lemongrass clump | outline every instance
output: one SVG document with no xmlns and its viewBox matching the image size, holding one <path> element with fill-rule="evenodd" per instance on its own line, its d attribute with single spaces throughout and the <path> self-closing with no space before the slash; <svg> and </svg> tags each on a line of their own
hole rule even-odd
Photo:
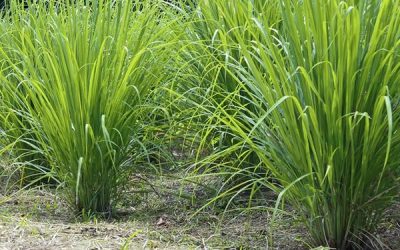
<svg viewBox="0 0 400 250">
<path fill-rule="evenodd" d="M 283 197 L 294 206 L 305 223 L 312 237 L 312 246 L 322 245 L 342 249 L 367 247 L 373 239 L 370 235 L 374 232 L 385 210 L 399 193 L 400 139 L 400 111 L 398 103 L 400 84 L 400 1 L 314 1 L 310 0 L 300 1 L 285 0 L 280 2 L 282 14 L 282 30 L 270 29 L 262 17 L 253 20 L 258 25 L 252 30 L 263 38 L 255 41 L 253 47 L 248 49 L 246 40 L 239 41 L 246 61 L 246 67 L 238 65 L 237 71 L 241 79 L 261 102 L 254 102 L 256 112 L 243 113 L 240 122 L 253 125 L 252 130 L 242 138 L 252 142 L 254 149 L 279 182 L 274 188 L 281 192 L 278 201 Z M 242 129 L 240 123 L 229 121 L 227 125 Z M 237 38 L 241 40 L 241 34 L 237 33 Z"/>
<path fill-rule="evenodd" d="M 139 129 L 149 110 L 144 104 L 151 90 L 157 87 L 163 79 L 166 66 L 169 60 L 168 51 L 172 46 L 170 23 L 160 11 L 158 2 L 126 1 L 96 1 L 86 6 L 83 0 L 76 3 L 54 1 L 31 3 L 26 10 L 17 1 L 13 1 L 7 16 L 14 25 L 8 29 L 10 36 L 21 43 L 10 49 L 3 49 L 5 55 L 10 51 L 18 56 L 3 57 L 3 61 L 10 65 L 12 73 L 3 76 L 8 85 L 17 83 L 19 88 L 23 88 L 26 98 L 21 101 L 31 102 L 32 109 L 30 113 L 38 122 L 41 133 L 39 143 L 42 150 L 46 152 L 46 157 L 60 178 L 65 181 L 68 190 L 69 200 L 77 211 L 104 212 L 111 212 L 112 206 L 118 195 L 118 190 L 126 179 L 130 166 L 131 159 L 136 154 L 131 150 L 144 143 L 139 140 Z"/>
<path fill-rule="evenodd" d="M 257 26 L 252 19 L 262 16 L 267 20 L 270 27 L 280 27 L 280 14 L 278 1 L 272 0 L 259 1 L 239 0 L 219 0 L 215 1 L 201 0 L 188 22 L 186 32 L 189 41 L 181 51 L 182 70 L 179 71 L 178 82 L 175 89 L 180 98 L 174 99 L 178 112 L 182 112 L 183 119 L 182 123 L 186 123 L 189 130 L 185 135 L 198 146 L 194 173 L 199 173 L 222 176 L 224 180 L 220 189 L 220 197 L 231 198 L 241 192 L 250 190 L 250 198 L 260 189 L 259 180 L 268 176 L 268 170 L 260 164 L 260 159 L 249 146 L 248 142 L 241 140 L 241 131 L 226 125 L 222 120 L 236 116 L 247 109 L 252 109 L 252 98 L 244 87 L 234 70 L 239 64 L 246 68 L 244 58 L 241 50 L 243 46 L 250 48 L 255 39 L 261 39 L 260 35 L 251 29 Z M 249 132 L 252 128 L 246 125 L 242 129 Z M 241 35 L 240 39 L 236 38 L 237 33 Z M 240 45 L 239 40 L 245 43 Z"/>
</svg>

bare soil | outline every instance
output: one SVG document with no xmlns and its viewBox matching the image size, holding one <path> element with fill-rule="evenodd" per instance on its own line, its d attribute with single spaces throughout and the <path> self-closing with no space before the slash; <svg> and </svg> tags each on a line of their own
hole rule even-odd
<svg viewBox="0 0 400 250">
<path fill-rule="evenodd" d="M 225 212 L 217 207 L 213 209 L 205 209 L 198 212 L 200 206 L 191 200 L 179 198 L 171 194 L 171 190 L 154 192 L 139 197 L 135 194 L 126 197 L 124 204 L 118 205 L 118 209 L 113 219 L 101 219 L 91 215 L 86 218 L 76 217 L 63 200 L 61 191 L 43 187 L 16 192 L 9 195 L 0 195 L 0 249 L 307 249 L 305 242 L 307 238 L 306 230 L 291 216 L 287 214 L 278 214 L 275 223 L 271 223 L 272 211 L 268 209 L 241 210 Z M 400 205 L 388 210 L 388 219 L 381 226 L 377 236 L 388 249 L 400 249 Z"/>
</svg>

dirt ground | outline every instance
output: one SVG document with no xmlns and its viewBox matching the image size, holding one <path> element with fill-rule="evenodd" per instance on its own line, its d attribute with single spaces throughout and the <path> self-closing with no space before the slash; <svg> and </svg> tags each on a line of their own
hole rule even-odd
<svg viewBox="0 0 400 250">
<path fill-rule="evenodd" d="M 271 244 L 280 249 L 304 249 L 301 239 L 301 230 L 293 223 L 278 223 L 273 227 L 266 227 L 271 218 L 271 211 L 265 210 L 227 212 L 224 217 L 215 210 L 204 210 L 193 216 L 199 207 L 194 205 L 192 201 L 161 193 L 157 194 L 153 193 L 141 198 L 143 202 L 133 205 L 138 200 L 134 197 L 120 208 L 115 218 L 111 220 L 98 219 L 94 217 L 77 219 L 62 200 L 56 190 L 51 190 L 47 188 L 37 188 L 19 192 L 11 196 L 0 196 L 0 249 L 255 249 L 265 249 Z M 292 220 L 290 216 L 279 215 L 277 221 Z"/>
<path fill-rule="evenodd" d="M 217 209 L 203 210 L 193 217 L 199 206 L 194 205 L 189 199 L 180 199 L 167 192 L 150 193 L 141 198 L 141 203 L 134 195 L 118 208 L 117 215 L 111 220 L 98 219 L 94 217 L 80 218 L 74 216 L 66 203 L 62 200 L 60 191 L 44 188 L 36 188 L 23 191 L 6 196 L 0 196 L 0 249 L 269 249 L 308 249 L 304 242 L 307 236 L 304 229 L 291 216 L 282 214 L 278 215 L 275 223 L 271 223 L 272 211 L 265 209 L 246 210 L 230 212 L 222 216 L 222 212 Z M 380 228 L 378 237 L 387 245 L 387 249 L 400 249 L 400 205 L 389 211 L 391 215 L 397 214 L 384 222 Z"/>
</svg>

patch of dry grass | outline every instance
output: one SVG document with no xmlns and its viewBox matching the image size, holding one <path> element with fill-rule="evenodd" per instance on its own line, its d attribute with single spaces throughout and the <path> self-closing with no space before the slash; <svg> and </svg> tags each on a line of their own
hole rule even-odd
<svg viewBox="0 0 400 250">
<path fill-rule="evenodd" d="M 265 227 L 270 219 L 270 212 L 258 210 L 243 212 L 234 212 L 226 214 L 221 222 L 221 211 L 208 209 L 201 211 L 197 216 L 191 217 L 199 206 L 186 199 L 182 199 L 163 191 L 146 195 L 141 203 L 137 203 L 135 207 L 128 202 L 120 207 L 114 219 L 106 220 L 90 217 L 86 223 L 74 216 L 62 200 L 60 193 L 54 190 L 46 188 L 36 188 L 22 191 L 8 199 L 0 206 L 0 249 L 120 249 L 125 245 L 129 249 L 237 249 L 264 248 L 271 243 L 270 237 L 272 232 L 275 248 L 296 249 L 299 242 L 295 240 L 302 234 L 294 227 L 290 216 L 283 216 L 278 220 L 282 222 L 273 229 Z M 133 195 L 125 199 L 133 201 L 137 200 Z"/>
<path fill-rule="evenodd" d="M 278 214 L 276 220 L 272 225 L 271 220 L 271 209 L 235 210 L 224 214 L 224 209 L 217 206 L 203 209 L 196 216 L 192 216 L 206 199 L 208 194 L 196 186 L 186 185 L 184 192 L 195 194 L 197 201 L 177 197 L 176 193 L 181 184 L 175 180 L 154 180 L 156 192 L 150 192 L 143 196 L 134 191 L 125 193 L 124 203 L 119 205 L 114 218 L 108 220 L 89 216 L 87 218 L 75 217 L 62 198 L 64 191 L 40 187 L 0 196 L 0 249 L 125 249 L 172 249 L 308 249 L 304 242 L 308 236 L 300 223 L 296 221 L 290 208 L 286 208 L 287 213 Z M 396 249 L 400 244 L 400 218 L 398 214 L 400 204 L 389 211 L 390 218 L 380 228 L 378 236 L 389 249 Z"/>
</svg>

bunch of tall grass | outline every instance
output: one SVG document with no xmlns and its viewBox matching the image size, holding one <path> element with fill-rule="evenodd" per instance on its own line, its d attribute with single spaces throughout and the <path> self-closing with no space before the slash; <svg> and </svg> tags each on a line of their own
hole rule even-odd
<svg viewBox="0 0 400 250">
<path fill-rule="evenodd" d="M 237 189 L 247 190 L 252 188 L 258 178 L 265 178 L 267 170 L 261 166 L 258 157 L 248 146 L 234 130 L 224 124 L 218 117 L 235 116 L 238 112 L 237 107 L 252 105 L 246 90 L 243 89 L 243 84 L 237 81 L 237 77 L 232 70 L 237 64 L 245 65 L 244 59 L 239 42 L 235 34 L 240 33 L 248 48 L 258 35 L 251 32 L 251 26 L 255 26 L 252 19 L 262 15 L 268 20 L 271 27 L 279 25 L 280 14 L 276 0 L 258 1 L 251 1 L 247 0 L 231 1 L 220 0 L 214 1 L 203 0 L 198 2 L 196 11 L 189 13 L 186 32 L 187 40 L 181 51 L 182 70 L 178 73 L 178 80 L 174 90 L 181 94 L 180 98 L 174 98 L 177 112 L 181 114 L 187 131 L 186 138 L 197 146 L 197 162 L 194 173 L 199 173 L 223 176 L 225 180 L 219 192 L 227 191 L 233 195 L 237 193 Z M 247 126 L 248 133 L 252 128 Z M 249 185 L 242 185 L 245 181 Z"/>
<path fill-rule="evenodd" d="M 127 179 L 130 169 L 135 170 L 132 161 L 138 153 L 135 149 L 146 146 L 140 133 L 146 117 L 155 108 L 144 104 L 150 92 L 166 78 L 165 69 L 169 60 L 168 51 L 173 45 L 170 34 L 171 21 L 167 21 L 164 14 L 159 11 L 159 2 L 125 1 L 96 1 L 87 6 L 82 0 L 75 3 L 54 1 L 30 3 L 28 9 L 24 10 L 24 6 L 13 0 L 5 19 L 12 23 L 4 35 L 3 41 L 17 41 L 21 43 L 4 45 L 2 62 L 10 73 L 3 74 L 3 80 L 7 86 L 6 92 L 19 91 L 23 88 L 24 93 L 19 93 L 22 105 L 31 107 L 22 114 L 23 119 L 33 117 L 40 133 L 36 141 L 54 170 L 67 186 L 69 200 L 77 211 L 104 212 L 110 213 L 114 202 L 118 197 L 118 191 Z M 15 114 L 22 109 L 17 105 L 10 105 Z"/>
<path fill-rule="evenodd" d="M 242 140 L 247 141 L 279 183 L 266 183 L 280 193 L 277 204 L 283 199 L 292 204 L 310 231 L 312 246 L 327 246 L 339 249 L 366 248 L 373 240 L 372 235 L 385 211 L 399 194 L 400 142 L 400 109 L 398 104 L 400 84 L 400 0 L 380 1 L 364 1 L 314 0 L 296 1 L 284 0 L 279 2 L 282 13 L 282 30 L 271 29 L 263 17 L 253 18 L 254 24 L 249 32 L 255 34 L 251 47 L 240 32 L 236 33 L 246 65 L 238 64 L 233 75 L 239 76 L 238 81 L 244 83 L 254 96 L 254 110 L 239 111 L 241 115 L 219 118 L 223 123 L 241 132 Z M 243 127 L 253 127 L 249 133 Z"/>
<path fill-rule="evenodd" d="M 16 76 L 13 68 L 17 67 L 19 71 L 24 71 L 23 64 L 25 57 L 18 52 L 26 41 L 26 37 L 33 39 L 32 34 L 21 26 L 22 22 L 18 22 L 17 18 L 15 23 L 13 18 L 2 18 L 0 26 L 1 37 L 0 38 L 0 52 L 2 57 L 0 78 L 2 82 L 0 86 L 0 103 L 0 128 L 4 134 L 0 139 L 3 146 L 0 152 L 6 152 L 11 153 L 14 160 L 14 165 L 15 173 L 20 174 L 18 183 L 20 187 L 46 181 L 55 180 L 55 176 L 45 158 L 44 152 L 40 147 L 41 136 L 39 132 L 40 128 L 31 99 L 25 86 L 19 84 L 19 80 Z M 18 30 L 24 30 L 24 36 L 17 34 Z M 4 12 L 4 17 L 8 16 Z M 29 50 L 25 53 L 31 53 Z"/>
</svg>

